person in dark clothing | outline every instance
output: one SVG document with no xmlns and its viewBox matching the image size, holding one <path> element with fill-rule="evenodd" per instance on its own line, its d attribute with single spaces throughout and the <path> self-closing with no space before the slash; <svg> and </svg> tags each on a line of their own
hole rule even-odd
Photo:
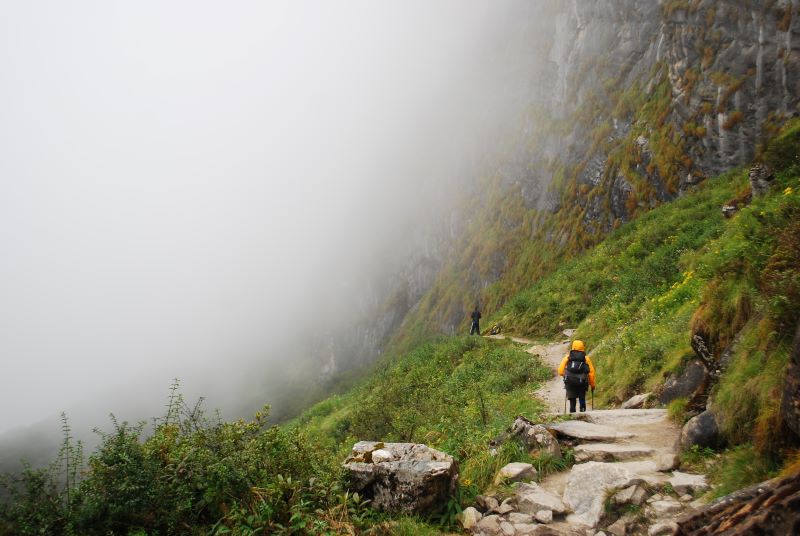
<svg viewBox="0 0 800 536">
<path fill-rule="evenodd" d="M 472 324 L 471 322 L 470 335 L 476 334 L 480 335 L 479 321 L 481 317 L 481 314 L 477 305 L 471 314 Z"/>
</svg>

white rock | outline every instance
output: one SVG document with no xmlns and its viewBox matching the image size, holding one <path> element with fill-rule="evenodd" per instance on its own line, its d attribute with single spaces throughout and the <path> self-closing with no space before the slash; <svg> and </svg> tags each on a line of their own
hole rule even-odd
<svg viewBox="0 0 800 536">
<path fill-rule="evenodd" d="M 510 522 L 515 525 L 522 524 L 530 524 L 534 522 L 534 519 L 532 515 L 519 512 L 510 512 L 507 517 Z"/>
<path fill-rule="evenodd" d="M 527 481 L 535 479 L 537 475 L 537 472 L 533 465 L 528 463 L 512 462 L 503 467 L 498 473 L 494 481 L 494 485 L 499 485 L 505 482 L 510 482 Z"/>
<path fill-rule="evenodd" d="M 617 461 L 649 456 L 655 452 L 654 449 L 645 445 L 625 445 L 610 443 L 587 443 L 589 444 L 578 445 L 575 449 L 575 460 L 580 463 L 587 461 Z"/>
<path fill-rule="evenodd" d="M 636 409 L 640 408 L 652 397 L 652 393 L 644 393 L 632 397 L 620 406 L 624 409 Z"/>
<path fill-rule="evenodd" d="M 373 451 L 371 457 L 372 463 L 380 463 L 392 461 L 395 459 L 394 455 L 389 451 L 385 449 L 380 449 Z"/>
<path fill-rule="evenodd" d="M 516 524 L 514 526 L 517 536 L 533 536 L 544 535 L 549 533 L 543 531 L 544 527 L 540 525 L 533 523 L 522 523 Z M 553 534 L 551 531 L 549 534 Z"/>
<path fill-rule="evenodd" d="M 564 494 L 564 501 L 573 513 L 566 518 L 568 522 L 592 527 L 596 527 L 604 512 L 604 500 L 608 491 L 614 488 L 625 487 L 642 482 L 642 478 L 626 469 L 623 463 L 615 463 L 586 462 L 572 467 Z"/>
<path fill-rule="evenodd" d="M 656 457 L 656 463 L 658 471 L 671 471 L 679 466 L 679 459 L 677 455 L 673 453 L 668 453 L 666 454 L 662 454 Z"/>
<path fill-rule="evenodd" d="M 653 525 L 648 529 L 648 536 L 670 536 L 676 534 L 679 529 L 679 527 L 677 523 L 673 521 L 663 521 L 665 522 L 660 522 Z"/>
<path fill-rule="evenodd" d="M 671 498 L 667 498 L 662 500 L 651 503 L 650 507 L 656 515 L 658 517 L 662 517 L 669 514 L 679 512 L 683 509 L 683 505 L 677 501 Z"/>
<path fill-rule="evenodd" d="M 637 505 L 641 505 L 644 501 L 646 497 L 646 490 L 642 486 L 634 485 L 626 488 L 616 493 L 613 497 L 614 503 L 618 505 L 630 504 Z"/>
<path fill-rule="evenodd" d="M 500 529 L 501 533 L 505 536 L 515 536 L 516 531 L 513 525 L 507 521 L 502 521 L 500 524 Z"/>
<path fill-rule="evenodd" d="M 650 497 L 647 501 L 647 503 L 651 503 L 662 500 L 663 498 L 663 496 L 659 494 L 654 494 L 654 495 Z"/>
<path fill-rule="evenodd" d="M 558 434 L 573 438 L 592 441 L 614 441 L 621 439 L 633 437 L 633 434 L 619 432 L 611 427 L 577 420 L 565 421 L 547 425 L 547 428 L 554 431 Z"/>
<path fill-rule="evenodd" d="M 516 502 L 518 511 L 524 513 L 535 515 L 539 510 L 549 510 L 557 514 L 562 514 L 566 512 L 566 508 L 564 502 L 557 496 L 550 492 L 545 490 L 535 483 L 524 483 L 518 485 L 515 491 Z"/>
<path fill-rule="evenodd" d="M 496 515 L 489 515 L 482 518 L 474 527 L 476 529 L 480 531 L 486 532 L 490 534 L 497 534 L 500 530 L 500 524 L 501 520 L 500 516 Z"/>
<path fill-rule="evenodd" d="M 609 532 L 615 536 L 626 536 L 627 526 L 624 520 L 620 519 L 611 525 L 607 527 L 608 532 Z"/>
<path fill-rule="evenodd" d="M 672 478 L 667 481 L 679 495 L 688 494 L 706 491 L 709 487 L 706 481 L 706 477 L 703 475 L 696 475 L 675 471 Z"/>
<path fill-rule="evenodd" d="M 683 494 L 679 499 L 680 501 L 685 502 L 689 502 L 693 500 L 693 496 L 689 494 Z"/>
<path fill-rule="evenodd" d="M 553 512 L 550 510 L 540 510 L 535 513 L 535 519 L 539 522 L 545 524 L 550 524 L 553 520 Z"/>
<path fill-rule="evenodd" d="M 478 495 L 476 499 L 477 504 L 486 512 L 496 509 L 499 505 L 498 501 L 495 497 L 491 496 L 484 496 Z"/>
<path fill-rule="evenodd" d="M 474 526 L 481 520 L 482 516 L 480 512 L 473 507 L 468 507 L 461 512 L 457 517 L 463 528 L 469 530 Z"/>
<path fill-rule="evenodd" d="M 514 511 L 514 507 L 510 504 L 509 504 L 505 502 L 500 505 L 494 510 L 497 514 L 502 515 L 504 515 Z"/>
</svg>

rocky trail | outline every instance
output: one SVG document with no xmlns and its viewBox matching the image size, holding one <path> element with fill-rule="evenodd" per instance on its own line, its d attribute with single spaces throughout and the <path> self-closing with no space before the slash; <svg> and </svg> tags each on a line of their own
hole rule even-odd
<svg viewBox="0 0 800 536">
<path fill-rule="evenodd" d="M 511 536 L 532 534 L 608 536 L 675 534 L 678 530 L 677 517 L 691 512 L 703 503 L 695 498 L 708 489 L 705 477 L 678 472 L 677 443 L 681 429 L 668 418 L 665 409 L 637 409 L 596 409 L 574 414 L 572 420 L 557 420 L 537 424 L 518 417 L 512 429 L 532 451 L 561 455 L 566 448 L 573 449 L 575 463 L 569 470 L 551 474 L 537 481 L 536 470 L 528 464 L 511 464 L 502 470 L 495 481 L 497 485 L 514 483 L 512 496 L 496 491 L 478 498 L 478 508 L 465 512 L 463 524 L 474 534 Z M 569 349 L 570 340 L 543 345 L 525 339 L 511 338 L 515 342 L 527 346 L 526 351 L 539 357 L 554 368 L 553 378 L 536 393 L 548 406 L 553 416 L 564 414 L 564 387 L 555 369 Z M 564 336 L 570 338 L 573 330 L 565 330 Z M 602 378 L 598 376 L 598 388 L 602 388 Z"/>
</svg>

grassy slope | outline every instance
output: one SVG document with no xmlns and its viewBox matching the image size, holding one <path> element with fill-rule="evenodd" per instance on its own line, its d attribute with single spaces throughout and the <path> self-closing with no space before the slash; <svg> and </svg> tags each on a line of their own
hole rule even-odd
<svg viewBox="0 0 800 536">
<path fill-rule="evenodd" d="M 797 321 L 800 285 L 797 241 L 800 206 L 798 166 L 776 158 L 775 165 L 783 168 L 770 194 L 755 200 L 729 221 L 723 217 L 719 208 L 729 200 L 743 197 L 750 190 L 745 171 L 737 170 L 709 180 L 688 195 L 657 208 L 620 228 L 597 246 L 560 264 L 555 270 L 509 300 L 490 321 L 501 323 L 505 330 L 539 339 L 551 338 L 565 326 L 578 326 L 578 336 L 586 340 L 598 369 L 599 400 L 613 403 L 639 391 L 658 388 L 668 373 L 679 371 L 693 355 L 689 342 L 693 327 L 708 333 L 717 355 L 738 335 L 731 363 L 714 390 L 725 436 L 734 449 L 729 456 L 731 470 L 718 469 L 725 490 L 761 478 L 777 467 L 781 448 L 777 418 L 777 397 L 793 323 Z M 355 439 L 420 440 L 457 455 L 467 481 L 483 486 L 497 465 L 485 457 L 485 443 L 519 412 L 534 417 L 540 408 L 531 398 L 532 380 L 543 377 L 529 356 L 511 347 L 468 338 L 453 338 L 422 346 L 395 361 L 347 395 L 332 398 L 307 411 L 295 424 L 346 449 Z M 741 459 L 759 459 L 742 478 Z M 796 155 L 798 126 L 787 135 Z"/>
</svg>

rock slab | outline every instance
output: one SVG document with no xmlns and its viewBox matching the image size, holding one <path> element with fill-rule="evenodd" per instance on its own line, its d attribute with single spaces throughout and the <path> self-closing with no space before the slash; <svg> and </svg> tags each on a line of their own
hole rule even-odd
<svg viewBox="0 0 800 536">
<path fill-rule="evenodd" d="M 529 481 L 535 479 L 537 475 L 537 471 L 532 464 L 519 462 L 512 462 L 500 469 L 494 480 L 494 485 L 496 486 L 501 484 L 504 482 L 512 482 Z"/>
<path fill-rule="evenodd" d="M 566 507 L 562 499 L 538 485 L 534 483 L 523 483 L 518 485 L 515 491 L 515 497 L 518 511 L 535 516 L 539 511 L 548 510 L 557 514 L 562 514 L 566 512 Z"/>
<path fill-rule="evenodd" d="M 614 463 L 588 462 L 573 466 L 564 493 L 564 502 L 573 513 L 568 516 L 567 520 L 571 523 L 584 525 L 588 527 L 596 527 L 603 515 L 605 497 L 610 489 L 626 487 L 642 482 L 642 479 L 621 464 Z"/>
<path fill-rule="evenodd" d="M 370 499 L 374 508 L 386 511 L 414 513 L 426 513 L 437 508 L 454 492 L 458 478 L 458 466 L 452 456 L 422 444 L 406 443 L 388 443 L 363 441 L 355 444 L 350 455 L 344 463 L 349 482 L 349 489 L 357 492 L 366 498 Z"/>
<path fill-rule="evenodd" d="M 654 449 L 645 445 L 625 445 L 609 443 L 590 443 L 577 446 L 574 451 L 576 461 L 580 463 L 588 461 L 618 461 L 651 456 L 655 451 Z"/>
<path fill-rule="evenodd" d="M 679 495 L 692 494 L 705 491 L 709 489 L 709 486 L 704 475 L 689 474 L 675 471 L 672 478 L 667 481 Z"/>
<path fill-rule="evenodd" d="M 620 433 L 611 427 L 578 420 L 561 422 L 548 425 L 548 429 L 557 433 L 555 434 L 566 436 L 571 438 L 592 441 L 613 441 L 633 437 L 633 435 L 628 433 Z"/>
</svg>

